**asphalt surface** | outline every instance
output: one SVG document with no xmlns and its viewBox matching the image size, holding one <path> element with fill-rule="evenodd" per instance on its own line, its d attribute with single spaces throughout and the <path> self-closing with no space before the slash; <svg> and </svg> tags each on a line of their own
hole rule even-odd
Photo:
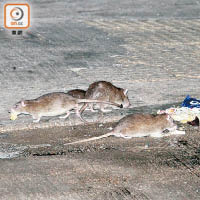
<svg viewBox="0 0 200 200">
<path fill-rule="evenodd" d="M 199 62 L 199 33 L 200 27 L 199 14 L 200 6 L 199 1 L 122 1 L 89 1 L 85 2 L 79 1 L 30 1 L 31 9 L 31 28 L 21 37 L 10 36 L 10 31 L 3 30 L 3 25 L 0 31 L 1 46 L 0 73 L 1 100 L 0 105 L 0 121 L 1 127 L 11 125 L 28 123 L 32 121 L 28 116 L 10 123 L 8 112 L 14 103 L 23 99 L 32 99 L 46 93 L 57 91 L 66 91 L 76 88 L 87 89 L 89 84 L 98 80 L 110 81 L 117 86 L 129 89 L 129 97 L 133 107 L 179 102 L 183 100 L 187 94 L 199 98 L 199 75 L 200 71 Z M 0 12 L 0 24 L 3 24 L 2 12 Z M 3 3 L 7 1 L 2 1 L 1 8 L 3 8 Z M 80 124 L 80 121 L 74 124 Z"/>
<path fill-rule="evenodd" d="M 23 99 L 32 99 L 46 93 L 57 91 L 67 91 L 75 88 L 86 89 L 90 83 L 99 80 L 110 81 L 117 86 L 128 89 L 132 108 L 119 110 L 104 114 L 86 112 L 84 116 L 88 121 L 102 123 L 115 121 L 127 114 L 138 112 L 156 112 L 157 109 L 179 104 L 188 94 L 199 99 L 200 73 L 200 39 L 199 35 L 200 27 L 200 1 L 196 0 L 166 1 L 162 0 L 122 1 L 101 1 L 95 0 L 89 1 L 37 0 L 29 1 L 31 8 L 31 27 L 20 36 L 13 36 L 3 26 L 3 12 L 0 12 L 0 90 L 1 94 L 0 107 L 0 151 L 1 172 L 0 199 L 115 199 L 199 199 L 199 161 L 195 166 L 186 162 L 188 158 L 184 157 L 189 151 L 198 161 L 199 157 L 198 130 L 191 129 L 189 137 L 185 139 L 190 145 L 190 149 L 178 146 L 179 142 L 175 143 L 174 149 L 169 149 L 161 152 L 161 159 L 154 162 L 145 162 L 149 156 L 145 152 L 137 154 L 134 149 L 133 157 L 129 157 L 129 149 L 132 148 L 132 143 L 127 143 L 128 147 L 120 150 L 116 147 L 124 142 L 119 139 L 113 147 L 110 139 L 105 149 L 99 152 L 98 147 L 90 153 L 77 154 L 82 150 L 73 151 L 70 155 L 62 145 L 65 131 L 73 129 L 74 125 L 84 125 L 81 121 L 72 115 L 66 120 L 43 118 L 39 124 L 33 124 L 30 116 L 21 116 L 15 121 L 10 121 L 8 112 L 14 103 Z M 76 131 L 72 130 L 69 140 L 73 139 L 73 133 L 78 133 L 77 139 L 88 132 L 93 132 L 86 125 Z M 181 167 L 174 167 L 170 165 L 159 165 L 167 159 L 177 163 L 177 158 L 182 162 Z M 56 142 L 51 150 L 42 150 L 40 145 L 47 149 L 52 137 Z M 56 129 L 56 133 L 60 133 L 57 139 L 48 128 L 53 129 L 57 126 L 61 128 Z M 154 158 L 160 155 L 156 148 L 149 152 Z M 94 134 L 98 133 L 102 134 L 106 129 L 94 128 Z M 0 10 L 3 11 L 3 4 L 9 1 L 2 0 L 0 6 Z M 103 161 L 106 156 L 113 158 L 108 166 L 109 159 Z M 18 129 L 19 138 L 12 139 Z M 37 137 L 39 133 L 45 133 L 46 137 Z M 29 151 L 29 145 L 33 145 L 31 149 L 35 149 L 35 157 L 33 150 Z M 123 182 L 124 172 L 128 183 Z M 117 159 L 124 157 L 123 164 Z M 130 167 L 137 169 L 133 174 Z M 135 143 L 140 144 L 144 139 Z M 165 154 L 169 150 L 171 155 Z M 62 156 L 56 154 L 60 153 L 64 152 Z M 91 172 L 95 167 L 99 169 Z M 34 140 L 23 139 L 27 137 Z M 117 148 L 116 152 L 111 148 Z M 119 169 L 120 175 L 116 175 Z M 141 163 L 145 163 L 143 168 Z"/>
<path fill-rule="evenodd" d="M 57 127 L 44 129 L 17 131 L 8 132 L 0 139 L 2 147 L 7 148 L 7 155 L 13 156 L 12 152 L 15 152 L 16 158 L 0 160 L 0 175 L 1 179 L 0 184 L 0 199 L 61 199 L 112 199 L 129 200 L 133 199 L 146 200 L 162 199 L 179 200 L 185 199 L 198 200 L 200 196 L 200 142 L 199 128 L 192 127 L 188 125 L 182 126 L 186 131 L 186 135 L 166 137 L 157 139 L 147 138 L 134 138 L 129 140 L 121 138 L 111 137 L 96 141 L 73 145 L 67 145 L 68 142 L 76 141 L 84 138 L 88 138 L 109 132 L 110 127 L 114 127 L 113 123 L 108 124 L 94 124 L 89 126 Z"/>
</svg>

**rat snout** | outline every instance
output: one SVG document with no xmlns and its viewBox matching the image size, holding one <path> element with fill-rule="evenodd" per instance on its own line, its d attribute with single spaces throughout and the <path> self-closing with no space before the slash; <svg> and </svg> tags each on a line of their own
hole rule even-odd
<svg viewBox="0 0 200 200">
<path fill-rule="evenodd" d="M 170 125 L 167 129 L 171 132 L 175 131 L 176 129 L 177 131 L 177 127 L 178 128 L 176 124 L 172 124 L 174 125 Z"/>
<path fill-rule="evenodd" d="M 7 112 L 10 113 L 14 113 L 16 111 L 14 110 L 16 109 L 12 108 Z"/>
<path fill-rule="evenodd" d="M 131 106 L 130 102 L 126 102 L 128 103 L 123 104 L 123 108 L 129 108 Z"/>
<path fill-rule="evenodd" d="M 122 103 L 120 106 L 120 108 L 129 108 L 131 105 L 129 102 L 127 103 Z"/>
<path fill-rule="evenodd" d="M 11 108 L 10 112 L 9 110 L 8 113 L 12 115 L 17 115 L 21 113 L 14 108 Z"/>
<path fill-rule="evenodd" d="M 176 124 L 175 125 L 174 121 L 170 115 L 167 115 L 167 120 L 171 129 L 174 130 L 176 130 L 178 128 Z"/>
</svg>

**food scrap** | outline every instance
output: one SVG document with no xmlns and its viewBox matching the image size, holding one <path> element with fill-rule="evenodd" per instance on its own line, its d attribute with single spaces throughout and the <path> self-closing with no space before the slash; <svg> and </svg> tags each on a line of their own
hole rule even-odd
<svg viewBox="0 0 200 200">
<path fill-rule="evenodd" d="M 181 107 L 176 107 L 178 108 L 172 107 L 165 110 L 158 110 L 158 114 L 166 113 L 170 115 L 175 121 L 178 121 L 182 123 L 187 123 L 194 126 L 198 126 L 199 125 L 200 113 L 200 100 L 198 100 L 194 98 L 192 98 L 188 95 L 185 99 L 181 105 Z"/>
<path fill-rule="evenodd" d="M 17 115 L 13 113 L 11 113 L 10 117 L 11 121 L 12 119 L 13 121 L 17 119 Z"/>
</svg>

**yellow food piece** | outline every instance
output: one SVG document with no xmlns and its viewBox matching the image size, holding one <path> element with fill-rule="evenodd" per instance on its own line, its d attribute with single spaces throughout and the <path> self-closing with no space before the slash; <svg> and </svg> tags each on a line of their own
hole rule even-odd
<svg viewBox="0 0 200 200">
<path fill-rule="evenodd" d="M 17 115 L 15 114 L 11 114 L 10 117 L 11 120 L 16 120 L 17 119 Z"/>
<path fill-rule="evenodd" d="M 177 111 L 173 108 L 169 108 L 171 109 L 168 109 L 167 113 L 170 114 L 172 114 L 176 112 Z"/>
<path fill-rule="evenodd" d="M 186 120 L 182 120 L 179 122 L 184 123 L 182 124 L 189 122 Z"/>
</svg>

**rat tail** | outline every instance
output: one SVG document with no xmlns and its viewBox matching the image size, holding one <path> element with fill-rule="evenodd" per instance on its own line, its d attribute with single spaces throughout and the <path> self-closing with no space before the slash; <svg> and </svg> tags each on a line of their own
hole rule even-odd
<svg viewBox="0 0 200 200">
<path fill-rule="evenodd" d="M 108 137 L 114 134 L 112 133 L 114 132 L 110 132 L 106 134 L 100 136 L 94 137 L 87 139 L 80 140 L 75 142 L 67 143 L 64 145 L 68 145 L 82 143 L 90 141 L 97 140 L 103 138 Z"/>
<path fill-rule="evenodd" d="M 81 113 L 87 108 L 88 104 L 86 102 L 81 108 L 79 112 Z"/>
<path fill-rule="evenodd" d="M 123 108 L 123 107 L 122 103 L 121 105 L 113 102 L 102 101 L 98 100 L 86 99 L 78 99 L 78 103 L 102 103 L 112 105 L 114 105 L 118 107 Z"/>
</svg>

